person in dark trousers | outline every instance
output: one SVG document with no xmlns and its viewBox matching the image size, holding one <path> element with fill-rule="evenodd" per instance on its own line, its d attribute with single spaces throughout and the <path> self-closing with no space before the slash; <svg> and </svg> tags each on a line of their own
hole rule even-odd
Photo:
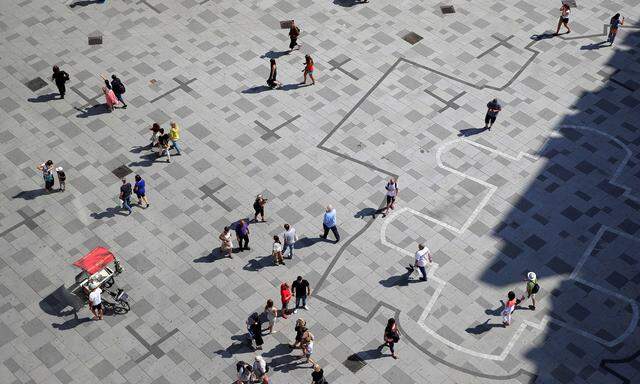
<svg viewBox="0 0 640 384">
<path fill-rule="evenodd" d="M 262 334 L 262 328 L 259 316 L 258 316 L 254 318 L 253 322 L 250 327 L 251 332 L 256 346 L 255 349 L 262 350 L 263 341 Z"/>
<path fill-rule="evenodd" d="M 340 236 L 337 228 L 336 215 L 336 211 L 330 204 L 326 208 L 325 213 L 323 217 L 323 233 L 319 237 L 323 239 L 327 239 L 328 233 L 330 229 L 334 235 L 336 239 L 336 243 L 340 241 Z"/>
<path fill-rule="evenodd" d="M 324 372 L 320 365 L 316 364 L 315 364 L 313 368 L 314 369 L 312 373 L 311 374 L 312 380 L 312 384 L 327 384 L 326 380 L 324 376 Z"/>
<path fill-rule="evenodd" d="M 45 184 L 45 189 L 47 192 L 51 192 L 53 188 L 55 181 L 53 174 L 54 169 L 52 160 L 48 160 L 38 166 L 37 165 L 37 169 L 42 172 L 43 177 Z"/>
<path fill-rule="evenodd" d="M 393 358 L 398 360 L 398 356 L 395 352 L 394 348 L 394 344 L 399 341 L 400 335 L 396 322 L 394 318 L 390 318 L 385 328 L 384 335 L 384 343 L 380 346 L 380 350 L 386 346 L 389 347 Z"/>
<path fill-rule="evenodd" d="M 485 129 L 490 130 L 492 126 L 495 122 L 498 114 L 501 110 L 501 106 L 497 98 L 492 99 L 487 105 L 487 112 L 485 116 Z"/>
<path fill-rule="evenodd" d="M 56 171 L 58 177 L 59 185 L 59 191 L 65 191 L 66 187 L 66 175 L 62 167 L 58 167 L 57 166 Z"/>
<path fill-rule="evenodd" d="M 248 222 L 243 219 L 241 219 L 236 226 L 235 230 L 239 246 L 240 251 L 246 250 L 250 250 L 249 243 L 249 226 Z"/>
<path fill-rule="evenodd" d="M 253 205 L 254 211 L 254 222 L 258 222 L 258 216 L 261 216 L 261 221 L 264 222 L 266 221 L 265 218 L 264 208 L 268 199 L 264 198 L 260 193 L 259 195 L 257 195 Z"/>
<path fill-rule="evenodd" d="M 619 28 L 620 26 L 624 25 L 624 17 L 621 17 L 620 13 L 616 13 L 610 20 L 610 27 L 608 36 L 607 40 L 610 44 L 612 46 L 613 44 Z"/>
<path fill-rule="evenodd" d="M 283 84 L 277 81 L 277 73 L 276 60 L 272 58 L 270 60 L 270 72 L 269 77 L 267 81 L 267 85 L 272 89 L 279 87 Z"/>
<path fill-rule="evenodd" d="M 120 79 L 119 79 L 115 74 L 111 76 L 112 79 L 110 84 L 108 80 L 105 76 L 101 75 L 105 83 L 105 86 L 113 91 L 118 101 L 120 101 L 123 105 L 123 109 L 127 109 L 127 105 L 124 100 L 122 96 L 126 91 L 126 89 Z"/>
<path fill-rule="evenodd" d="M 291 24 L 289 32 L 290 42 L 289 49 L 290 47 L 290 52 L 294 50 L 297 46 L 298 50 L 300 46 L 298 45 L 297 40 L 300 34 L 300 30 L 297 25 L 296 25 L 294 20 L 291 20 Z"/>
<path fill-rule="evenodd" d="M 559 32 L 562 25 L 567 29 L 566 33 L 570 33 L 571 32 L 570 28 L 568 24 L 569 23 L 570 7 L 567 3 L 563 3 L 560 9 L 561 14 L 558 21 L 557 29 L 555 35 L 559 35 Z"/>
<path fill-rule="evenodd" d="M 62 70 L 56 65 L 54 64 L 53 69 L 52 81 L 54 81 L 58 89 L 61 99 L 64 99 L 66 91 L 65 84 L 70 78 L 68 73 Z"/>
<path fill-rule="evenodd" d="M 123 178 L 122 181 L 122 185 L 120 188 L 120 195 L 119 197 L 122 202 L 122 207 L 123 209 L 127 209 L 129 213 L 129 216 L 132 212 L 131 203 L 130 201 L 132 193 L 132 188 L 131 184 L 127 182 L 125 178 Z"/>
<path fill-rule="evenodd" d="M 296 313 L 298 308 L 303 308 L 307 310 L 309 309 L 306 303 L 307 297 L 311 295 L 310 285 L 307 280 L 302 278 L 302 276 L 298 276 L 296 280 L 292 283 L 291 288 L 293 292 L 295 299 L 295 308 L 293 312 Z"/>
<path fill-rule="evenodd" d="M 166 154 L 167 158 L 167 163 L 171 163 L 170 156 L 170 137 L 169 133 L 165 133 L 163 128 L 162 130 L 162 127 L 159 131 L 158 142 L 158 152 L 157 157 L 161 157 L 163 153 Z"/>
</svg>

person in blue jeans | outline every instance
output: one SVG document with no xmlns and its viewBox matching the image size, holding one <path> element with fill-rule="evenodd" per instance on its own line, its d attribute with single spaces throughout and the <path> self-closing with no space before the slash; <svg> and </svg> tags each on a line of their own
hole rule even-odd
<svg viewBox="0 0 640 384">
<path fill-rule="evenodd" d="M 323 217 L 323 233 L 318 237 L 325 239 L 327 238 L 330 229 L 334 235 L 336 239 L 336 243 L 340 241 L 340 236 L 338 230 L 337 231 L 336 211 L 331 205 L 327 205 L 325 213 Z"/>
<path fill-rule="evenodd" d="M 295 244 L 297 237 L 295 229 L 288 224 L 284 224 L 285 231 L 283 234 L 284 245 L 283 246 L 283 257 L 288 251 L 289 255 L 289 259 L 293 259 Z"/>
<path fill-rule="evenodd" d="M 127 182 L 125 178 L 123 178 L 122 181 L 122 185 L 120 188 L 120 195 L 119 197 L 122 202 L 122 207 L 123 209 L 127 209 L 129 213 L 129 216 L 132 212 L 132 210 L 130 201 L 132 193 L 132 188 L 131 184 Z"/>
<path fill-rule="evenodd" d="M 295 297 L 295 301 L 296 303 L 295 308 L 293 312 L 296 313 L 298 308 L 303 308 L 307 310 L 309 309 L 306 303 L 307 298 L 311 293 L 309 282 L 305 279 L 302 278 L 302 276 L 298 276 L 296 280 L 292 283 L 291 288 Z"/>
</svg>

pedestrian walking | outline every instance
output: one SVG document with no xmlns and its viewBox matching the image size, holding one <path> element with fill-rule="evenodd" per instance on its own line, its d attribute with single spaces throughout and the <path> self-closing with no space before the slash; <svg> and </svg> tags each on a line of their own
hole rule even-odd
<svg viewBox="0 0 640 384">
<path fill-rule="evenodd" d="M 281 300 L 282 306 L 281 312 L 282 318 L 287 319 L 288 317 L 288 305 L 292 297 L 292 293 L 290 288 L 288 284 L 285 282 L 283 282 L 280 287 Z"/>
<path fill-rule="evenodd" d="M 624 25 L 624 17 L 621 17 L 620 13 L 616 13 L 610 20 L 609 32 L 607 40 L 610 44 L 611 47 L 613 44 L 619 28 L 620 27 Z"/>
<path fill-rule="evenodd" d="M 89 297 L 90 309 L 94 316 L 92 320 L 102 320 L 104 312 L 103 306 L 101 302 L 101 293 L 102 291 L 99 284 L 95 282 L 90 282 L 89 287 L 91 290 Z"/>
<path fill-rule="evenodd" d="M 295 297 L 295 307 L 293 312 L 296 313 L 298 308 L 303 308 L 307 311 L 309 308 L 306 302 L 308 297 L 311 293 L 310 285 L 308 281 L 301 276 L 297 276 L 297 279 L 293 282 L 291 286 L 293 293 Z"/>
<path fill-rule="evenodd" d="M 487 112 L 485 116 L 485 129 L 490 130 L 492 126 L 495 122 L 498 114 L 501 110 L 501 106 L 497 98 L 495 98 L 488 103 L 487 104 Z"/>
<path fill-rule="evenodd" d="M 47 192 L 52 192 L 55 181 L 53 173 L 54 167 L 52 160 L 48 160 L 41 164 L 36 167 L 42 174 L 45 185 L 44 187 Z"/>
<path fill-rule="evenodd" d="M 236 235 L 238 243 L 239 249 L 241 252 L 245 250 L 250 250 L 249 243 L 249 223 L 242 218 L 237 224 L 235 228 Z"/>
<path fill-rule="evenodd" d="M 116 105 L 117 105 L 118 101 L 113 91 L 105 86 L 102 86 L 102 91 L 105 97 L 105 102 L 108 112 L 112 112 Z"/>
<path fill-rule="evenodd" d="M 66 91 L 66 87 L 65 84 L 70 78 L 68 73 L 62 70 L 56 65 L 54 65 L 53 70 L 52 81 L 54 81 L 59 92 L 60 98 L 64 99 Z"/>
<path fill-rule="evenodd" d="M 255 349 L 260 350 L 262 350 L 262 346 L 264 342 L 262 336 L 262 328 L 259 316 L 256 316 L 253 320 L 253 322 L 250 327 L 253 337 L 253 342 L 254 340 L 256 346 Z"/>
<path fill-rule="evenodd" d="M 563 3 L 560 9 L 560 16 L 558 22 L 557 29 L 555 35 L 559 35 L 559 31 L 561 26 L 564 25 L 564 26 L 567 30 L 567 34 L 571 32 L 570 28 L 568 24 L 569 23 L 570 7 L 567 3 Z"/>
<path fill-rule="evenodd" d="M 157 146 L 157 139 L 160 133 L 161 128 L 159 124 L 154 122 L 150 130 L 152 133 L 152 135 L 150 139 L 150 148 Z"/>
<path fill-rule="evenodd" d="M 515 309 L 516 305 L 518 305 L 524 298 L 524 294 L 520 299 L 516 299 L 516 295 L 513 291 L 509 291 L 508 294 L 507 301 L 503 310 L 501 314 L 503 319 L 503 324 L 505 327 L 510 325 L 512 320 L 512 314 Z"/>
<path fill-rule="evenodd" d="M 528 272 L 527 276 L 525 280 L 526 281 L 526 285 L 527 299 L 531 297 L 532 304 L 528 306 L 529 309 L 534 310 L 536 309 L 536 294 L 540 291 L 540 287 L 538 283 L 537 277 L 535 272 Z M 524 301 L 524 298 L 521 300 Z"/>
<path fill-rule="evenodd" d="M 63 167 L 58 167 L 55 169 L 58 177 L 59 187 L 59 191 L 65 191 L 66 187 L 66 175 L 64 170 Z"/>
<path fill-rule="evenodd" d="M 277 317 L 277 310 L 274 305 L 274 303 L 272 299 L 268 299 L 266 305 L 264 309 L 265 318 L 266 318 L 269 324 L 268 329 L 268 334 L 274 333 L 273 331 L 273 327 L 275 324 Z"/>
<path fill-rule="evenodd" d="M 290 43 L 289 48 L 289 52 L 293 51 L 296 47 L 299 50 L 300 46 L 297 42 L 297 40 L 300 34 L 300 30 L 298 26 L 296 25 L 294 20 L 291 20 L 290 30 L 289 31 Z"/>
<path fill-rule="evenodd" d="M 130 201 L 132 193 L 132 188 L 131 184 L 127 182 L 126 178 L 122 178 L 122 185 L 120 188 L 120 193 L 119 197 L 121 202 L 122 208 L 123 209 L 127 209 L 129 213 L 129 216 L 132 212 L 131 203 Z"/>
<path fill-rule="evenodd" d="M 304 319 L 300 318 L 296 320 L 295 328 L 296 334 L 294 343 L 289 345 L 292 348 L 297 348 L 301 347 L 304 335 L 307 331 L 306 323 Z"/>
<path fill-rule="evenodd" d="M 333 205 L 328 205 L 325 210 L 323 218 L 323 233 L 319 237 L 327 240 L 328 233 L 330 229 L 331 230 L 336 239 L 336 243 L 340 241 L 340 236 L 337 228 L 336 211 L 332 206 Z"/>
<path fill-rule="evenodd" d="M 236 362 L 237 376 L 236 384 L 247 384 L 252 383 L 252 378 L 253 370 L 252 366 L 247 363 L 243 361 Z"/>
<path fill-rule="evenodd" d="M 220 248 L 222 254 L 227 254 L 228 258 L 233 258 L 232 254 L 233 248 L 233 246 L 231 238 L 231 232 L 229 227 L 225 226 L 222 233 L 218 236 L 221 242 Z"/>
<path fill-rule="evenodd" d="M 316 363 L 313 368 L 313 372 L 311 374 L 312 381 L 311 384 L 327 384 L 326 380 L 324 376 L 324 372 L 322 368 Z"/>
<path fill-rule="evenodd" d="M 427 260 L 430 264 L 432 261 L 432 256 L 429 249 L 423 244 L 418 244 L 418 250 L 415 255 L 415 259 L 414 264 L 407 268 L 412 274 L 417 266 L 419 270 L 421 275 L 421 280 L 427 281 L 427 277 L 426 266 Z"/>
<path fill-rule="evenodd" d="M 257 355 L 255 358 L 253 365 L 253 380 L 256 381 L 263 380 L 263 379 L 266 375 L 269 369 L 268 365 L 264 359 L 261 355 Z"/>
<path fill-rule="evenodd" d="M 146 184 L 144 180 L 140 175 L 135 175 L 135 183 L 133 189 L 133 191 L 136 195 L 138 199 L 138 206 L 142 206 L 143 201 L 146 205 L 145 208 L 149 207 L 149 203 L 147 198 L 146 195 Z"/>
<path fill-rule="evenodd" d="M 169 136 L 171 144 L 172 147 L 176 150 L 176 154 L 177 156 L 181 156 L 180 135 L 180 128 L 176 122 L 172 121 L 171 120 L 170 125 Z"/>
<path fill-rule="evenodd" d="M 282 245 L 278 236 L 274 234 L 273 239 L 274 241 L 272 251 L 272 255 L 274 259 L 274 264 L 276 265 L 280 264 L 285 265 L 285 263 L 283 259 L 282 249 Z"/>
<path fill-rule="evenodd" d="M 167 158 L 167 163 L 170 163 L 170 136 L 169 134 L 164 132 L 164 129 L 161 128 L 159 131 L 158 142 L 158 152 L 157 157 L 161 157 L 163 153 L 166 154 Z"/>
<path fill-rule="evenodd" d="M 314 337 L 311 332 L 307 330 L 303 336 L 302 341 L 301 347 L 302 351 L 302 357 L 306 359 L 307 363 L 311 363 L 313 367 L 315 365 L 315 361 L 311 357 L 313 353 L 314 349 Z"/>
<path fill-rule="evenodd" d="M 267 81 L 267 85 L 271 88 L 281 87 L 282 84 L 278 81 L 277 80 L 277 70 L 276 61 L 273 57 L 270 60 L 270 72 L 269 77 Z"/>
<path fill-rule="evenodd" d="M 291 259 L 293 258 L 295 243 L 298 239 L 295 228 L 292 227 L 288 224 L 284 224 L 284 228 L 283 239 L 284 240 L 283 251 L 286 255 L 287 251 L 289 252 L 288 258 Z"/>
<path fill-rule="evenodd" d="M 385 187 L 386 191 L 386 206 L 383 215 L 384 218 L 388 213 L 389 209 L 394 209 L 394 204 L 397 197 L 399 193 L 399 191 L 396 180 L 394 178 L 390 178 L 388 182 Z"/>
<path fill-rule="evenodd" d="M 125 109 L 128 107 L 123 98 L 123 95 L 126 91 L 124 85 L 118 77 L 115 74 L 111 76 L 112 79 L 110 83 L 106 76 L 101 74 L 101 76 L 104 81 L 106 87 L 110 90 L 112 90 L 114 95 L 118 102 L 119 102 L 124 106 L 121 108 Z"/>
<path fill-rule="evenodd" d="M 395 352 L 394 345 L 399 341 L 400 337 L 400 333 L 397 326 L 396 322 L 394 318 L 389 318 L 384 331 L 384 335 L 383 336 L 384 342 L 380 349 L 385 348 L 383 347 L 388 346 L 392 355 L 393 359 L 398 359 L 398 355 Z"/>
<path fill-rule="evenodd" d="M 266 222 L 265 217 L 265 212 L 264 208 L 266 204 L 268 199 L 264 198 L 262 194 L 258 194 L 253 204 L 254 212 L 254 222 L 255 222 L 259 221 L 257 219 L 259 215 L 261 216 L 261 220 L 262 222 Z"/>
<path fill-rule="evenodd" d="M 314 62 L 310 55 L 308 54 L 306 55 L 305 56 L 305 66 L 302 72 L 303 72 L 304 75 L 302 84 L 306 84 L 307 78 L 307 76 L 309 76 L 312 82 L 311 86 L 315 84 L 315 79 L 313 74 L 314 72 Z"/>
</svg>

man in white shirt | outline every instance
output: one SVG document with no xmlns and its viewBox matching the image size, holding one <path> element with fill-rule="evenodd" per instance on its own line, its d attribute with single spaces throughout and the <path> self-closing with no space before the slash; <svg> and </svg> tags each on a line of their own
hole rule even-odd
<svg viewBox="0 0 640 384">
<path fill-rule="evenodd" d="M 89 303 L 91 312 L 94 314 L 93 320 L 103 320 L 103 306 L 101 302 L 101 293 L 102 291 L 98 284 L 92 282 L 89 287 L 93 289 L 89 295 Z"/>
<path fill-rule="evenodd" d="M 288 224 L 284 224 L 285 231 L 283 234 L 284 245 L 283 248 L 283 256 L 287 253 L 287 249 L 289 253 L 289 259 L 293 259 L 294 248 L 297 237 L 295 229 Z"/>
<path fill-rule="evenodd" d="M 412 273 L 415 269 L 415 267 L 418 267 L 422 275 L 421 280 L 426 282 L 427 278 L 426 266 L 427 260 L 430 264 L 432 261 L 432 257 L 430 252 L 428 248 L 427 248 L 422 244 L 418 244 L 418 250 L 415 255 L 415 260 L 414 265 L 410 265 L 407 269 Z"/>
</svg>

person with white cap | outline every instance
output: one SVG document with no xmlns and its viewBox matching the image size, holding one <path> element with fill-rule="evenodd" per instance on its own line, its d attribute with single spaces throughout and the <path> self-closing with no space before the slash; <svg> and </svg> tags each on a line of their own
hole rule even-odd
<svg viewBox="0 0 640 384">
<path fill-rule="evenodd" d="M 536 304 L 535 296 L 538 292 L 540 288 L 537 279 L 536 272 L 528 272 L 526 280 L 526 284 L 527 298 L 532 298 L 532 305 L 527 306 L 532 310 L 535 310 Z"/>
<path fill-rule="evenodd" d="M 91 312 L 94 314 L 93 320 L 102 320 L 104 311 L 101 301 L 101 293 L 102 291 L 99 284 L 92 280 L 89 284 L 89 289 L 92 291 L 89 295 L 89 303 Z"/>
<path fill-rule="evenodd" d="M 57 166 L 56 171 L 58 177 L 59 185 L 59 191 L 65 191 L 66 187 L 66 175 L 62 167 L 58 167 Z"/>
</svg>

